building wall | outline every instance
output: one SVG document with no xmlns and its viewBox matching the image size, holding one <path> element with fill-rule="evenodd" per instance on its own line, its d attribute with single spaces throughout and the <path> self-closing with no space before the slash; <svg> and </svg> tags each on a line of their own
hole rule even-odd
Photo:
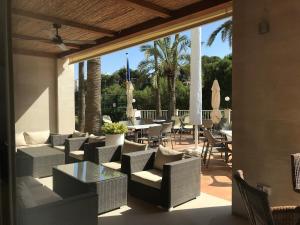
<svg viewBox="0 0 300 225">
<path fill-rule="evenodd" d="M 272 188 L 270 199 L 272 205 L 288 205 L 299 204 L 300 195 L 294 193 L 292 188 L 290 158 L 291 153 L 300 152 L 300 43 L 300 27 L 296 25 L 300 18 L 300 0 L 283 1 L 257 0 L 248 1 L 242 0 L 234 0 L 233 66 L 233 144 L 233 170 L 242 169 L 247 180 L 253 185 L 260 183 L 268 185 Z M 241 207 L 240 196 L 236 187 L 233 186 L 233 213 L 243 213 L 243 207 Z M 270 22 L 270 32 L 263 35 L 258 34 L 258 25 L 262 18 Z"/>
<path fill-rule="evenodd" d="M 70 133 L 74 131 L 75 127 L 75 107 L 74 90 L 75 86 L 74 79 L 74 65 L 69 65 L 67 60 L 15 54 L 13 60 L 14 70 L 15 114 L 15 123 L 16 133 L 26 131 L 37 131 L 50 130 L 51 132 L 66 133 Z"/>
<path fill-rule="evenodd" d="M 15 126 L 16 132 L 31 131 L 38 131 L 49 130 L 52 132 L 57 132 L 56 103 L 56 59 L 50 58 L 31 56 L 15 54 L 13 58 L 14 81 L 15 105 Z"/>
</svg>

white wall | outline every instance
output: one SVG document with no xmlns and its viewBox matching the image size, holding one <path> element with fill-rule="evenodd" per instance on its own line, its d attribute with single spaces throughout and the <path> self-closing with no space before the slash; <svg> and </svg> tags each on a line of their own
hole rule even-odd
<svg viewBox="0 0 300 225">
<path fill-rule="evenodd" d="M 51 132 L 64 133 L 70 133 L 74 131 L 75 127 L 74 72 L 74 65 L 69 65 L 67 59 L 59 59 L 15 54 L 13 60 L 14 70 L 15 114 L 15 125 L 16 133 L 26 131 L 37 131 L 50 130 Z"/>
<path fill-rule="evenodd" d="M 15 126 L 16 132 L 29 131 L 36 131 L 49 130 L 52 132 L 57 132 L 56 105 L 56 59 L 51 58 L 31 56 L 15 54 L 13 58 L 14 81 L 15 115 Z"/>
</svg>

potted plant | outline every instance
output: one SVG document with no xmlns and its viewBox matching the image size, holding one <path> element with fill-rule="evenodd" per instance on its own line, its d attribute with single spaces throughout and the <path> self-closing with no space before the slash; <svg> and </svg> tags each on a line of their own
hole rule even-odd
<svg viewBox="0 0 300 225">
<path fill-rule="evenodd" d="M 112 145 L 123 145 L 124 143 L 124 134 L 128 131 L 127 127 L 123 124 L 119 123 L 106 123 L 102 126 L 102 130 L 106 137 L 105 145 L 107 146 Z"/>
</svg>

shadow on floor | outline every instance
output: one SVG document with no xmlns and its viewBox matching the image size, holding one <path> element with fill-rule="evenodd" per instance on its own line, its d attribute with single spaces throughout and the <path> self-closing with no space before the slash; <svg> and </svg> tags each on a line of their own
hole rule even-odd
<svg viewBox="0 0 300 225">
<path fill-rule="evenodd" d="M 203 200 L 212 201 L 216 201 L 214 197 L 212 198 L 204 196 L 201 200 L 197 199 L 177 207 L 170 212 L 169 212 L 135 198 L 129 196 L 128 202 L 128 206 L 122 208 L 105 214 L 99 217 L 99 225 L 170 225 L 245 225 L 250 224 L 244 219 L 237 217 L 231 215 L 231 206 L 228 202 L 221 200 L 215 205 L 219 206 L 212 206 L 212 204 L 207 202 L 203 202 Z M 206 203 L 209 205 L 205 207 Z"/>
</svg>

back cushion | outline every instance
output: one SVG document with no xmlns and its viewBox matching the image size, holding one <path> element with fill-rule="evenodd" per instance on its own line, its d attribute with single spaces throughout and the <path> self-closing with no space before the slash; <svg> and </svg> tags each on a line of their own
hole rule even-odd
<svg viewBox="0 0 300 225">
<path fill-rule="evenodd" d="M 16 147 L 22 146 L 26 146 L 27 144 L 25 140 L 24 134 L 23 132 L 21 133 L 16 133 L 15 136 Z"/>
<path fill-rule="evenodd" d="M 36 132 L 24 132 L 24 136 L 27 144 L 29 145 L 42 144 L 46 144 L 48 141 L 50 135 L 50 131 L 40 131 Z"/>
<path fill-rule="evenodd" d="M 126 140 L 125 139 L 124 144 L 122 148 L 122 154 L 133 152 L 140 151 L 144 151 L 146 150 L 148 145 L 146 144 L 142 144 L 133 142 Z"/>
<path fill-rule="evenodd" d="M 163 166 L 164 164 L 180 160 L 183 158 L 183 153 L 166 148 L 161 145 L 160 145 L 157 152 L 155 156 L 154 164 L 154 168 L 159 170 L 163 170 Z"/>
<path fill-rule="evenodd" d="M 72 135 L 72 138 L 83 137 L 88 137 L 89 136 L 88 133 L 83 133 L 78 131 L 74 131 Z"/>
</svg>

